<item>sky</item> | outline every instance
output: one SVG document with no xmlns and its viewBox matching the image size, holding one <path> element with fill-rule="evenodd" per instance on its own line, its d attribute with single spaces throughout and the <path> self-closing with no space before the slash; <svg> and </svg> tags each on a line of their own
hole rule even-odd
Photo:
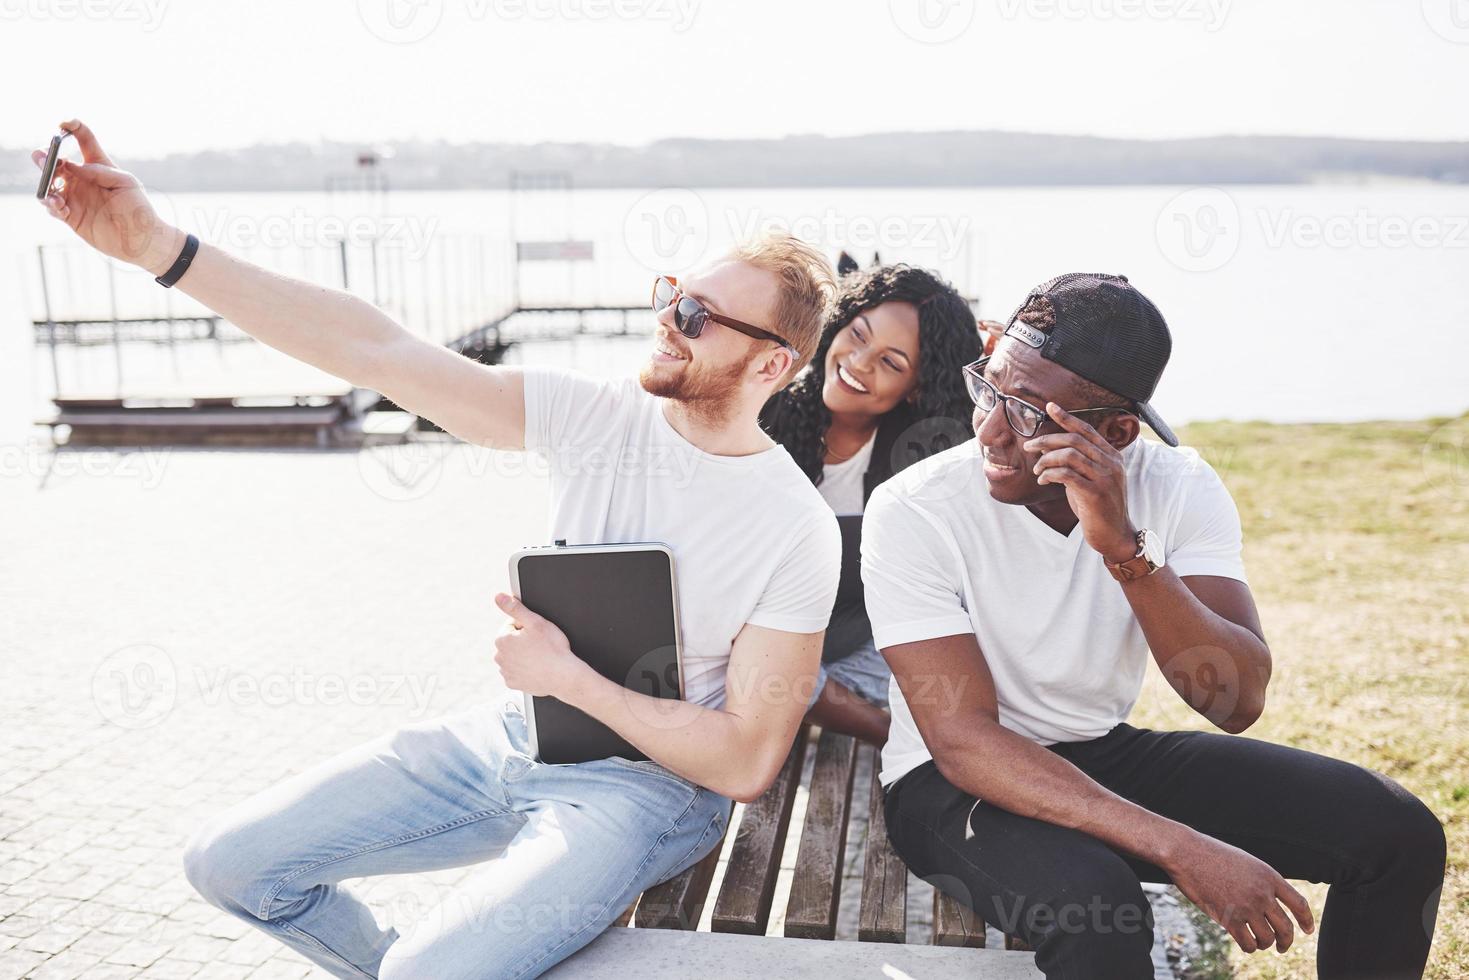
<svg viewBox="0 0 1469 980">
<path fill-rule="evenodd" d="M 0 146 L 40 145 L 61 119 L 76 115 L 90 123 L 117 157 L 293 140 L 607 141 L 632 145 L 675 135 L 721 138 L 913 130 L 990 129 L 1150 138 L 1263 133 L 1421 139 L 1469 139 L 1463 96 L 1469 89 L 1469 0 L 766 0 L 0 0 Z"/>
</svg>

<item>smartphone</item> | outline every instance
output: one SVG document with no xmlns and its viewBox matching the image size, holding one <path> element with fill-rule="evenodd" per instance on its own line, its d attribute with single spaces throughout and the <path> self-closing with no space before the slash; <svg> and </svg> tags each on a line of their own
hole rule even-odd
<svg viewBox="0 0 1469 980">
<path fill-rule="evenodd" d="M 50 143 L 36 195 L 37 199 L 44 201 L 48 194 L 50 186 L 54 177 L 59 158 L 61 143 L 71 133 L 62 133 L 52 137 Z"/>
</svg>

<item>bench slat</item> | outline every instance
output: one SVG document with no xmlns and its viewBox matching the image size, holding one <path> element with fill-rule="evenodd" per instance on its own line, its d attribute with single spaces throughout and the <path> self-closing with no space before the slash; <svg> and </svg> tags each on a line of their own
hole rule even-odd
<svg viewBox="0 0 1469 980">
<path fill-rule="evenodd" d="M 635 920 L 637 928 L 653 928 L 693 930 L 697 928 L 718 863 L 721 847 L 715 847 L 702 859 L 673 878 L 645 891 L 637 904 Z"/>
<path fill-rule="evenodd" d="M 816 758 L 788 906 L 784 934 L 790 938 L 834 939 L 856 754 L 854 737 L 822 731 L 818 741 Z"/>
<path fill-rule="evenodd" d="M 933 944 L 937 946 L 961 946 L 979 948 L 986 947 L 985 924 L 975 916 L 974 912 L 947 895 L 935 889 L 934 893 L 933 928 Z"/>
<path fill-rule="evenodd" d="M 803 724 L 776 780 L 764 794 L 744 809 L 712 917 L 712 931 L 763 936 L 767 927 L 784 844 L 804 762 L 809 728 Z"/>
<path fill-rule="evenodd" d="M 868 745 L 861 749 L 873 758 L 869 802 L 869 814 L 860 907 L 858 940 L 868 942 L 905 943 L 906 937 L 907 869 L 892 847 L 886 831 L 883 790 L 878 777 L 881 767 L 877 751 Z"/>
</svg>

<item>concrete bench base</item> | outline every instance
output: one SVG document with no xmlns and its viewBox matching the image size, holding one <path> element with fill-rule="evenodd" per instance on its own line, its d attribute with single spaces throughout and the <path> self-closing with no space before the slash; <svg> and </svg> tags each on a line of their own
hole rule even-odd
<svg viewBox="0 0 1469 980">
<path fill-rule="evenodd" d="M 692 977 L 718 977 L 722 980 L 768 980 L 775 978 L 910 980 L 1042 980 L 1032 954 L 991 949 L 784 938 L 673 930 L 612 927 L 584 948 L 543 975 L 547 978 L 624 980 L 634 976 L 642 980 L 688 980 Z"/>
</svg>

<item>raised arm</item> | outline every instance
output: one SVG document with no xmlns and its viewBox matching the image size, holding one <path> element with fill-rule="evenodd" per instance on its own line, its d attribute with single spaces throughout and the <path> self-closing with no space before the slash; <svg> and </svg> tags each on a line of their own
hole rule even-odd
<svg viewBox="0 0 1469 980">
<path fill-rule="evenodd" d="M 276 274 L 202 243 L 192 263 L 176 287 L 259 341 L 352 383 L 382 393 L 406 410 L 425 417 L 468 443 L 504 449 L 524 448 L 523 378 L 515 368 L 485 366 L 414 335 L 372 305 L 345 292 Z M 84 158 L 81 165 L 62 160 L 45 206 L 99 252 L 160 275 L 172 265 L 183 247 L 185 233 L 161 220 L 135 177 L 116 167 L 87 126 L 73 119 L 61 127 L 75 135 Z M 32 157 L 39 168 L 45 154 L 36 150 Z"/>
<path fill-rule="evenodd" d="M 1119 584 L 1166 679 L 1183 700 L 1212 723 L 1236 735 L 1257 721 L 1264 708 L 1272 661 L 1250 590 L 1244 582 L 1228 574 L 1243 571 L 1239 559 L 1241 536 L 1238 516 L 1224 486 L 1201 460 L 1189 471 L 1182 471 L 1174 478 L 1188 481 L 1187 508 L 1168 565 L 1149 575 Z M 1090 547 L 1106 560 L 1119 563 L 1133 557 L 1138 529 L 1129 517 L 1126 492 L 1127 479 L 1121 451 L 1085 422 L 1052 403 L 1047 410 L 1065 432 L 1033 438 L 1025 447 L 1040 453 L 1038 482 L 1062 484 Z"/>
</svg>

